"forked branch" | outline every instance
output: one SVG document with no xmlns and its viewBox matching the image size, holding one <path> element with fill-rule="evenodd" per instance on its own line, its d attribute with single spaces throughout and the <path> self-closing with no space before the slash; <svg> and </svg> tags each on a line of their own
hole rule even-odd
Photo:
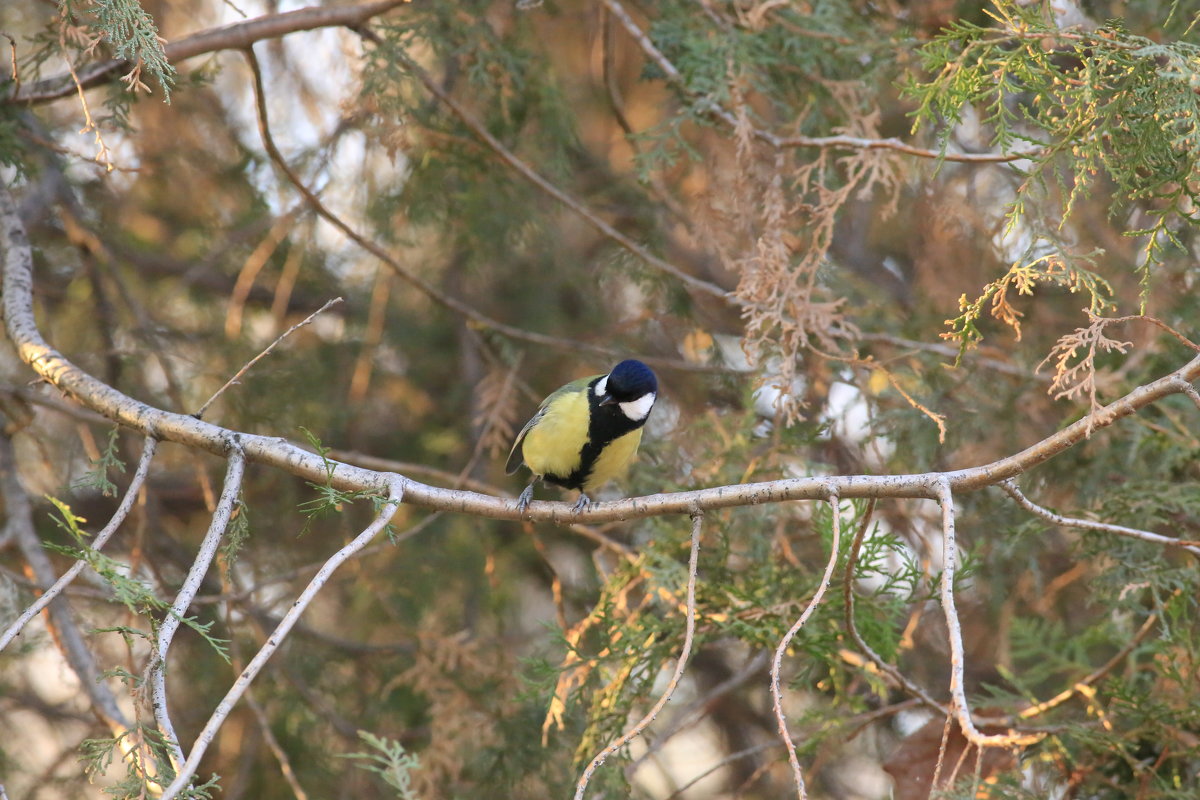
<svg viewBox="0 0 1200 800">
<path fill-rule="evenodd" d="M 386 486 L 387 495 L 375 519 L 360 534 L 330 557 L 292 604 L 288 611 L 267 640 L 247 665 L 215 709 L 198 736 L 187 759 L 174 780 L 162 794 L 161 800 L 174 800 L 190 783 L 198 768 L 200 761 L 234 707 L 268 661 L 282 643 L 312 601 L 338 567 L 368 545 L 387 525 L 403 500 L 404 486 L 402 479 L 392 476 Z"/>
<path fill-rule="evenodd" d="M 942 512 L 942 553 L 943 561 L 940 585 L 940 601 L 947 626 L 951 662 L 950 667 L 951 675 L 950 682 L 951 710 L 963 733 L 970 742 L 979 747 L 1016 747 L 1032 745 L 1044 738 L 1044 734 L 1024 734 L 1013 732 L 1002 734 L 984 734 L 976 726 L 972 718 L 964 687 L 965 660 L 961 628 L 955 604 L 954 585 L 958 555 L 956 536 L 953 494 L 949 482 L 944 480 L 939 485 L 938 501 Z"/>
<path fill-rule="evenodd" d="M 792 640 L 821 602 L 830 583 L 840 550 L 840 521 L 839 498 L 835 490 L 830 490 L 828 501 L 831 507 L 832 529 L 831 553 L 821 580 L 811 599 L 799 617 L 780 641 L 775 651 L 770 670 L 770 684 L 773 710 L 779 734 L 786 747 L 798 797 L 803 800 L 808 796 L 795 745 L 788 731 L 785 711 L 783 707 L 783 690 L 781 684 L 782 660 Z"/>
<path fill-rule="evenodd" d="M 696 512 L 692 517 L 691 546 L 689 558 L 685 608 L 686 612 L 684 642 L 672 676 L 660 698 L 641 720 L 599 752 L 584 771 L 577 784 L 574 800 L 582 800 L 592 775 L 607 759 L 640 735 L 657 716 L 672 696 L 683 675 L 691 652 L 696 622 L 695 597 L 700 539 L 704 515 Z"/>
<path fill-rule="evenodd" d="M 125 495 L 109 522 L 96 535 L 91 544 L 92 551 L 100 551 L 126 519 L 144 483 L 157 448 L 157 442 L 152 436 L 144 439 L 142 455 Z M 0 636 L 0 653 L 4 650 L 32 619 L 67 588 L 87 565 L 86 559 L 78 559 L 50 588 L 46 590 L 28 607 L 18 617 Z"/>
<path fill-rule="evenodd" d="M 185 617 L 217 552 L 223 535 L 228 525 L 241 492 L 246 458 L 235 442 L 231 443 L 225 480 L 219 502 L 211 517 L 209 527 L 175 600 L 159 626 L 155 649 L 149 669 L 153 710 L 160 731 L 165 738 L 176 771 L 186 758 L 180 741 L 171 721 L 168 709 L 166 679 L 169 650 L 175 634 Z"/>
</svg>

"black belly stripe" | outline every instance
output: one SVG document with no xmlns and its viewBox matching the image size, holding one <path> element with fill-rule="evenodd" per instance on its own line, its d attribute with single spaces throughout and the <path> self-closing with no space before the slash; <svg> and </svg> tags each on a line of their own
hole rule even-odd
<svg viewBox="0 0 1200 800">
<path fill-rule="evenodd" d="M 645 419 L 634 421 L 625 416 L 616 403 L 601 407 L 593 389 L 600 377 L 588 384 L 587 391 L 590 421 L 587 441 L 582 449 L 579 466 L 567 476 L 548 474 L 543 476 L 543 480 L 567 489 L 581 490 L 591 474 L 596 462 L 605 446 L 621 436 L 644 426 Z"/>
</svg>

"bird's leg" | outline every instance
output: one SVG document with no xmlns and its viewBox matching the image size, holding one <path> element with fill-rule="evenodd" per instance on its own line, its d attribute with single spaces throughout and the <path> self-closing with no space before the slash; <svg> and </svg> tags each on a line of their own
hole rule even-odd
<svg viewBox="0 0 1200 800">
<path fill-rule="evenodd" d="M 580 513 L 586 510 L 592 503 L 591 499 L 585 493 L 581 492 L 579 497 L 573 508 L 573 513 Z"/>
<path fill-rule="evenodd" d="M 518 510 L 522 513 L 526 511 L 528 506 L 532 500 L 534 488 L 541 480 L 541 476 L 535 475 L 533 479 L 518 497 L 516 502 Z"/>
</svg>

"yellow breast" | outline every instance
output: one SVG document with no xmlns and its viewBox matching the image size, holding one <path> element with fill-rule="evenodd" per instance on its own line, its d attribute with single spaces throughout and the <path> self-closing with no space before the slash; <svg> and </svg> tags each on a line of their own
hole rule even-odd
<svg viewBox="0 0 1200 800">
<path fill-rule="evenodd" d="M 600 454 L 583 488 L 586 493 L 595 491 L 610 480 L 620 477 L 626 470 L 637 451 L 642 437 L 642 429 L 638 428 L 612 441 Z"/>
</svg>

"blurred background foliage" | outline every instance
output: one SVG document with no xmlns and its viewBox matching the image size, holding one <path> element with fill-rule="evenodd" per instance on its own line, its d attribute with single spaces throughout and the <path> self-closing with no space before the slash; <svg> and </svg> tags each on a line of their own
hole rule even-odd
<svg viewBox="0 0 1200 800">
<path fill-rule="evenodd" d="M 633 355 L 653 363 L 663 388 L 638 464 L 619 492 L 636 495 L 798 475 L 913 472 L 969 467 L 1016 452 L 1088 411 L 1087 396 L 1051 397 L 1052 364 L 1036 369 L 1059 338 L 1101 316 L 1149 314 L 1196 340 L 1200 62 L 1194 12 L 1179 2 L 730 1 L 409 3 L 355 31 L 323 28 L 257 43 L 253 62 L 232 50 L 167 65 L 156 42 L 298 6 L 170 0 L 112 1 L 8 4 L 0 12 L 20 82 L 0 82 L 0 158 L 36 250 L 36 301 L 44 337 L 95 376 L 150 405 L 190 414 L 264 346 L 333 297 L 344 298 L 248 372 L 204 417 L 228 428 L 321 443 L 335 457 L 442 485 L 515 493 L 500 467 L 512 434 L 549 389 Z M 221 775 L 221 797 L 568 797 L 582 766 L 656 698 L 681 646 L 688 522 L 673 518 L 603 526 L 610 548 L 572 530 L 404 510 L 394 520 L 397 545 L 381 542 L 340 572 L 228 724 L 200 775 Z M 945 796 L 986 797 L 1188 798 L 1196 791 L 1200 752 L 1196 559 L 1176 549 L 1045 525 L 992 490 L 958 498 L 966 569 L 959 582 L 970 695 L 978 707 L 1012 713 L 1071 686 L 1122 653 L 1081 695 L 1028 721 L 1051 736 L 1022 753 L 963 759 Z M 830 508 L 798 503 L 709 514 L 701 550 L 697 647 L 677 699 L 645 738 L 597 773 L 589 797 L 781 798 L 794 791 L 766 692 L 768 654 L 815 591 L 832 542 Z M 787 658 L 788 710 L 812 797 L 926 797 L 943 727 L 865 660 L 844 625 L 845 547 L 862 508 L 842 503 L 842 570 Z M 1022 479 L 1029 496 L 1067 513 L 1200 540 L 1197 409 L 1177 395 L 1084 442 Z M 194 614 L 232 642 L 234 663 L 257 647 L 317 564 L 370 519 L 365 502 L 306 520 L 311 488 L 282 473 L 252 466 L 243 497 L 249 536 L 206 583 Z M 105 737 L 43 624 L 0 660 L 5 727 L 0 768 L 10 798 L 139 795 L 118 761 L 89 784 L 76 761 L 82 740 Z M 941 534 L 932 502 L 882 501 L 855 569 L 856 621 L 869 645 L 941 700 L 950 668 L 936 596 Z M 112 428 L 35 385 L 10 351 L 3 363 L 5 420 L 43 538 L 66 543 L 41 496 L 56 496 L 98 529 L 117 502 L 82 479 Z M 173 596 L 204 532 L 223 464 L 167 445 L 132 520 L 107 551 L 162 598 Z M 1158 328 L 1135 320 L 1106 330 L 1133 349 L 1098 356 L 1093 377 L 1101 402 L 1182 365 L 1190 350 Z M 185 628 L 170 668 L 175 725 L 189 743 L 235 674 L 210 646 Z M 111 55 L 142 57 L 140 73 L 52 102 L 22 102 L 40 81 Z M 68 595 L 90 628 L 152 623 L 109 600 L 108 581 L 94 575 Z M 5 537 L 0 588 L 6 621 L 33 597 L 24 558 Z M 383 751 L 359 730 L 399 743 L 420 762 L 395 761 L 412 783 L 389 782 L 346 754 Z M 108 633 L 88 637 L 101 664 L 139 674 L 146 645 Z M 109 478 L 123 487 L 141 446 L 122 431 Z M 274 145 L 258 132 L 257 79 Z M 567 208 L 548 183 L 587 210 Z"/>
</svg>

